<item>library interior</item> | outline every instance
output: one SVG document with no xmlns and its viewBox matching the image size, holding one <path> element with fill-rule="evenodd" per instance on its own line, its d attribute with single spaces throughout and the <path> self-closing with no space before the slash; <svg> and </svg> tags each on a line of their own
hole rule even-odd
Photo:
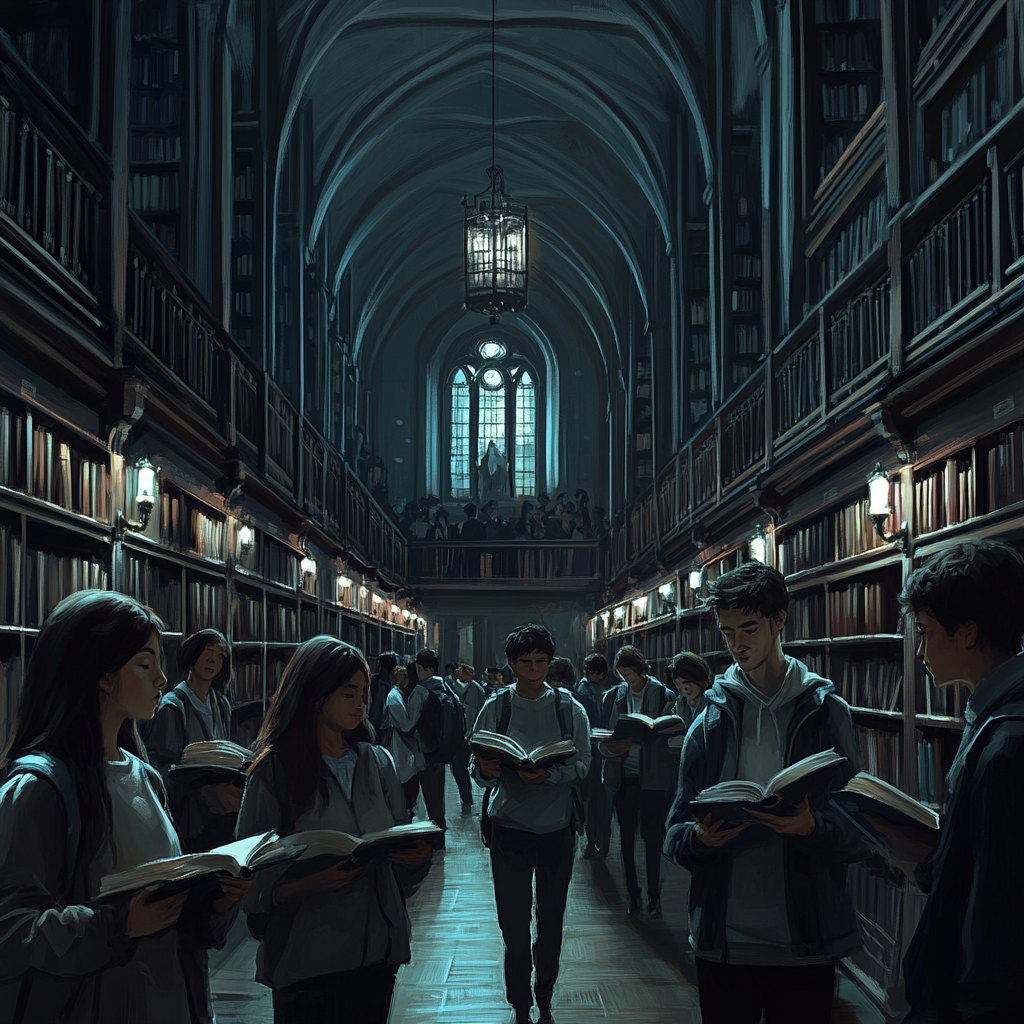
<svg viewBox="0 0 1024 1024">
<path fill-rule="evenodd" d="M 1024 553 L 1024 82 L 1024 0 L 372 0 L 22 0 L 0 6 L 0 729 L 8 744 L 39 632 L 62 600 L 86 588 L 126 593 L 158 615 L 167 691 L 185 679 L 178 655 L 197 631 L 219 630 L 230 653 L 232 739 L 253 746 L 294 654 L 324 634 L 358 647 L 385 694 L 396 659 L 416 685 L 416 653 L 431 648 L 458 696 L 461 664 L 490 692 L 515 682 L 505 637 L 528 621 L 548 628 L 575 695 L 589 654 L 605 656 L 612 686 L 617 654 L 635 647 L 651 679 L 673 688 L 672 658 L 693 651 L 721 678 L 735 661 L 709 595 L 724 574 L 751 564 L 775 567 L 790 592 L 780 649 L 831 684 L 848 707 L 862 768 L 940 814 L 969 711 L 967 686 L 935 686 L 900 594 L 914 570 L 959 540 L 1000 540 Z M 634 913 L 617 809 L 604 851 L 577 840 L 554 1000 L 538 998 L 543 1021 L 698 1024 L 702 1017 L 689 870 L 664 856 L 658 913 Z M 411 959 L 399 967 L 389 1014 L 393 1023 L 529 1020 L 509 1013 L 490 853 L 481 842 L 479 768 L 469 799 L 444 772 L 448 838 L 409 904 Z M 929 898 L 915 883 L 864 858 L 843 866 L 860 942 L 836 958 L 834 1022 L 900 1021 L 909 1010 L 902 963 Z M 254 979 L 258 946 L 243 906 L 223 946 L 209 951 L 211 1005 L 220 1024 L 270 1024 L 279 993 Z"/>
</svg>

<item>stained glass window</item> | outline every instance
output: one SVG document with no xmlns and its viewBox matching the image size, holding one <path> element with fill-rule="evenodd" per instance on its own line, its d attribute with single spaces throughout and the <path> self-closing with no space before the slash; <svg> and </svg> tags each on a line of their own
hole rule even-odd
<svg viewBox="0 0 1024 1024">
<path fill-rule="evenodd" d="M 501 455 L 506 456 L 505 389 L 501 373 L 494 369 L 488 369 L 483 376 L 484 387 L 480 388 L 479 405 L 479 422 L 477 444 L 477 457 L 478 463 L 487 451 L 489 442 L 493 441 Z"/>
<path fill-rule="evenodd" d="M 533 496 L 536 492 L 536 400 L 534 383 L 529 372 L 524 371 L 516 389 L 515 420 L 515 444 L 514 477 L 515 491 L 518 496 Z"/>
<path fill-rule="evenodd" d="M 451 399 L 451 484 L 453 497 L 462 497 L 467 498 L 471 496 L 470 453 L 470 396 L 469 385 L 464 371 L 460 368 L 453 379 Z"/>
<path fill-rule="evenodd" d="M 483 358 L 489 360 L 502 359 L 506 354 L 506 349 L 504 345 L 496 341 L 485 341 L 479 347 L 480 354 Z"/>
</svg>

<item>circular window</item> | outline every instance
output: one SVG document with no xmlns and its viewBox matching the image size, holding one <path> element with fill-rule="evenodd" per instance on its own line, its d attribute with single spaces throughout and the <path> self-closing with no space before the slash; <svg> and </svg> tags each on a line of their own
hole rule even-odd
<svg viewBox="0 0 1024 1024">
<path fill-rule="evenodd" d="M 479 347 L 479 351 L 482 357 L 490 360 L 503 358 L 506 354 L 506 348 L 502 343 L 493 340 L 484 342 Z"/>
<path fill-rule="evenodd" d="M 490 389 L 497 389 L 502 385 L 503 381 L 502 375 L 499 370 L 492 367 L 485 370 L 482 375 L 481 382 L 484 387 Z"/>
</svg>

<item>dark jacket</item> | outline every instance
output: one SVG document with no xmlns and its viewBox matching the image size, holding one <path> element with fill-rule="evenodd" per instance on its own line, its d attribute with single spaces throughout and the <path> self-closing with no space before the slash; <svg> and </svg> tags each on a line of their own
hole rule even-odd
<svg viewBox="0 0 1024 1024">
<path fill-rule="evenodd" d="M 702 789 L 735 777 L 744 708 L 743 700 L 717 683 L 708 693 L 708 706 L 687 733 L 680 761 L 677 792 L 669 817 L 664 852 L 669 859 L 692 872 L 689 901 L 691 944 L 698 955 L 721 962 L 726 960 L 726 924 L 732 852 L 755 845 L 764 834 L 760 826 L 751 827 L 723 848 L 695 850 L 693 845 L 694 813 L 691 802 Z M 784 859 L 787 907 L 792 944 L 791 953 L 798 956 L 845 956 L 861 946 L 852 902 L 846 890 L 847 863 L 865 859 L 870 851 L 833 812 L 815 810 L 816 830 L 808 837 L 785 836 Z M 785 765 L 832 747 L 849 760 L 835 788 L 839 788 L 860 769 L 860 753 L 848 705 L 835 692 L 831 683 L 824 680 L 797 698 L 787 731 Z"/>
<path fill-rule="evenodd" d="M 639 746 L 639 763 L 642 790 L 674 791 L 677 779 L 677 755 L 669 747 L 669 737 L 663 736 Z M 652 718 L 674 713 L 676 694 L 663 683 L 650 676 L 642 700 L 642 713 Z M 628 684 L 623 683 L 606 691 L 602 701 L 602 714 L 608 728 L 614 730 L 621 714 L 627 711 Z M 604 785 L 613 795 L 622 783 L 623 765 L 628 755 L 613 756 L 605 753 L 602 745 L 601 751 L 604 757 Z"/>
<path fill-rule="evenodd" d="M 598 728 L 607 728 L 607 714 L 603 704 L 604 693 L 599 700 L 584 676 L 573 689 L 572 693 L 585 709 L 591 730 Z"/>
<path fill-rule="evenodd" d="M 486 539 L 486 528 L 484 523 L 477 519 L 467 519 L 461 525 L 459 536 L 464 541 L 481 541 Z"/>
<path fill-rule="evenodd" d="M 939 844 L 933 858 L 918 871 L 918 883 L 930 897 L 903 963 L 907 999 L 913 1009 L 906 1021 L 915 1024 L 999 1024 L 1020 1019 L 1024 1002 L 1024 878 L 1019 859 L 1024 846 L 1024 652 L 999 668 L 976 692 L 968 711 L 968 726 L 950 774 L 950 788 Z"/>
</svg>

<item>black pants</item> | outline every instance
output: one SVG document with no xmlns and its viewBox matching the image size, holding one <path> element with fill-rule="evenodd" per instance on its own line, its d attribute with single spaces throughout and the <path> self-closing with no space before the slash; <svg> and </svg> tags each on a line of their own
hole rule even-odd
<svg viewBox="0 0 1024 1024">
<path fill-rule="evenodd" d="M 759 1024 L 763 1010 L 766 1024 L 830 1024 L 835 986 L 835 964 L 799 966 L 753 966 L 719 963 L 697 957 L 696 963 L 703 1024 Z"/>
<path fill-rule="evenodd" d="M 454 758 L 451 764 L 452 773 L 457 785 L 461 802 L 465 804 L 471 804 L 473 800 L 472 790 L 469 773 L 470 748 L 467 743 L 462 751 Z"/>
<path fill-rule="evenodd" d="M 389 964 L 379 964 L 358 970 L 320 976 L 273 990 L 274 1024 L 338 1024 L 342 1022 L 357 1021 L 361 1024 L 387 1024 L 395 983 L 397 967 Z"/>
<path fill-rule="evenodd" d="M 639 897 L 641 891 L 636 871 L 635 844 L 638 827 L 644 842 L 648 896 L 651 900 L 660 894 L 662 848 L 666 834 L 667 794 L 660 790 L 643 790 L 638 776 L 623 778 L 614 800 L 619 827 L 622 857 L 628 895 Z"/>
<path fill-rule="evenodd" d="M 413 775 L 409 780 L 402 784 L 404 794 L 407 808 L 411 810 L 415 807 L 420 790 L 420 779 L 418 775 Z"/>
<path fill-rule="evenodd" d="M 594 846 L 607 854 L 609 846 L 611 833 L 611 802 L 602 780 L 603 757 L 595 746 L 592 750 L 591 765 L 588 775 L 583 785 L 586 813 L 586 833 L 588 845 Z"/>
<path fill-rule="evenodd" d="M 427 762 L 423 771 L 418 773 L 427 815 L 442 831 L 446 831 L 445 806 L 445 781 L 446 767 L 444 763 Z"/>
<path fill-rule="evenodd" d="M 520 1012 L 533 1005 L 530 986 L 532 969 L 536 969 L 535 993 L 538 1005 L 549 1005 L 558 973 L 563 931 L 563 921 L 574 858 L 575 835 L 569 827 L 543 835 L 505 827 L 493 821 L 490 853 L 498 920 L 505 946 L 504 970 L 507 1000 Z M 537 938 L 531 949 L 531 922 L 534 903 L 534 877 L 536 888 Z"/>
</svg>

